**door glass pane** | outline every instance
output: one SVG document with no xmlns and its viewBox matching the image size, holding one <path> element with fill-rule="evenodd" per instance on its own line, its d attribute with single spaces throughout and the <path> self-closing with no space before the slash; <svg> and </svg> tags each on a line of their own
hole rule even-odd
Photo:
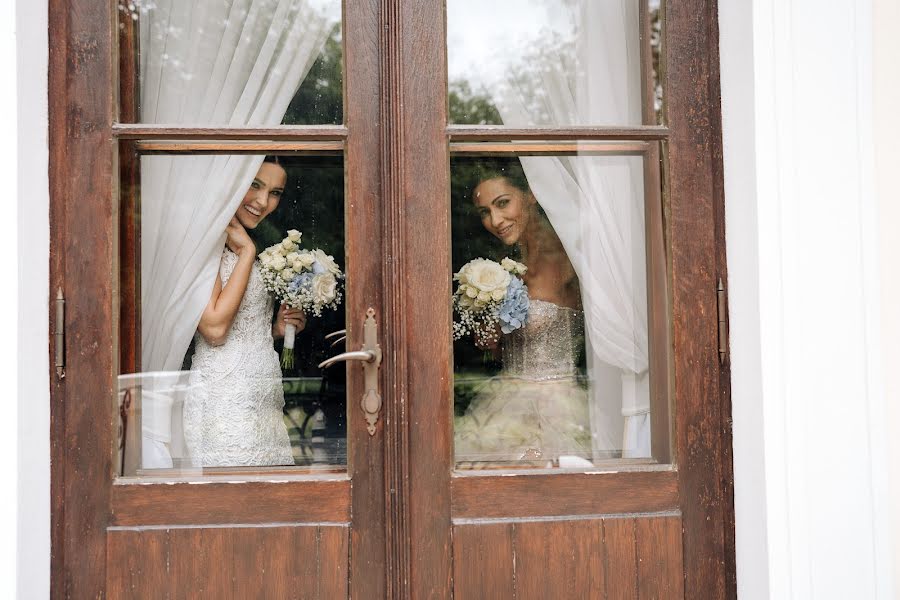
<svg viewBox="0 0 900 600">
<path fill-rule="evenodd" d="M 575 144 L 580 149 L 565 155 L 542 155 L 532 152 L 483 154 L 458 152 L 451 161 L 452 226 L 452 261 L 454 272 L 455 457 L 460 468 L 505 466 L 589 468 L 609 459 L 651 457 L 651 376 L 650 369 L 650 341 L 660 333 L 648 331 L 648 309 L 665 311 L 665 304 L 649 303 L 645 205 L 661 212 L 658 188 L 645 200 L 645 172 L 650 144 Z"/>
<path fill-rule="evenodd" d="M 653 113 L 656 91 L 643 88 L 654 87 L 652 52 L 658 56 L 660 36 L 641 36 L 642 28 L 661 30 L 658 0 L 649 3 L 632 0 L 448 0 L 447 9 L 450 122 L 458 124 L 503 124 L 509 126 L 634 125 L 657 122 Z"/>
<path fill-rule="evenodd" d="M 327 337 L 345 328 L 344 304 L 346 263 L 344 244 L 343 160 L 341 155 L 157 155 L 132 156 L 133 185 L 124 169 L 121 197 L 120 273 L 121 371 L 116 409 L 120 425 L 117 459 L 120 475 L 156 474 L 227 467 L 302 466 L 317 470 L 342 470 L 346 464 L 346 409 L 344 364 L 322 371 L 317 364 L 344 349 L 340 335 Z M 290 345 L 287 325 L 295 325 L 293 350 Z M 301 310 L 285 312 L 284 303 Z"/>
<path fill-rule="evenodd" d="M 134 69 L 123 69 L 123 105 L 136 105 L 137 122 L 168 125 L 271 126 L 281 124 L 340 124 L 343 118 L 341 0 L 226 0 L 213 2 L 205 0 L 136 0 L 119 3 L 120 30 L 124 56 L 134 56 Z"/>
</svg>

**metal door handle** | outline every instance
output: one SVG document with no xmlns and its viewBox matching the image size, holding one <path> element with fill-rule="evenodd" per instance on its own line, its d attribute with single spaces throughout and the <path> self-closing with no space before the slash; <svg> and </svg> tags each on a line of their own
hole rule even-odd
<svg viewBox="0 0 900 600">
<path fill-rule="evenodd" d="M 334 356 L 320 363 L 319 368 L 324 369 L 338 363 L 353 360 L 358 360 L 363 362 L 365 382 L 365 391 L 360 402 L 366 420 L 368 433 L 374 436 L 382 402 L 381 396 L 378 390 L 378 372 L 382 359 L 382 351 L 377 341 L 377 324 L 374 318 L 375 314 L 374 308 L 369 307 L 366 312 L 366 318 L 364 322 L 364 341 L 362 350 L 344 352 Z M 341 330 L 328 335 L 325 339 L 344 335 L 338 342 L 345 338 L 346 330 Z"/>
<path fill-rule="evenodd" d="M 363 350 L 359 351 L 351 351 L 342 353 L 334 356 L 322 362 L 317 366 L 322 370 L 340 362 L 355 360 L 359 360 L 368 363 L 374 362 L 376 359 L 376 352 L 369 350 Z"/>
<path fill-rule="evenodd" d="M 342 329 L 328 334 L 324 336 L 324 339 L 328 340 L 329 339 L 340 336 L 345 336 L 347 332 L 347 330 L 346 329 Z"/>
</svg>

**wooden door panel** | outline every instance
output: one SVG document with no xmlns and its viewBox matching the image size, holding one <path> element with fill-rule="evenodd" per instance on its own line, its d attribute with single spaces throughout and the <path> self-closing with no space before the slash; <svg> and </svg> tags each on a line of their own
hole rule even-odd
<svg viewBox="0 0 900 600">
<path fill-rule="evenodd" d="M 512 518 L 625 513 L 648 513 L 678 510 L 678 494 L 677 473 L 670 469 L 655 471 L 588 473 L 551 473 L 514 476 L 500 475 L 469 474 L 452 477 L 452 518 Z"/>
<path fill-rule="evenodd" d="M 107 588 L 110 598 L 159 598 L 271 599 L 290 598 L 335 599 L 348 597 L 349 523 L 330 525 L 290 525 L 239 527 L 110 528 L 107 532 Z"/>
<path fill-rule="evenodd" d="M 457 520 L 453 527 L 453 587 L 455 600 L 489 598 L 543 599 L 547 598 L 670 599 L 683 598 L 683 569 L 680 514 L 671 513 L 660 515 L 642 515 L 583 518 L 522 519 L 499 521 Z"/>
<path fill-rule="evenodd" d="M 344 474 L 331 479 L 307 480 L 286 473 L 283 481 L 246 481 L 235 477 L 233 481 L 155 482 L 129 483 L 117 482 L 112 488 L 110 507 L 110 525 L 139 527 L 218 524 L 225 522 L 249 524 L 280 522 L 346 522 L 350 520 L 350 482 Z"/>
</svg>

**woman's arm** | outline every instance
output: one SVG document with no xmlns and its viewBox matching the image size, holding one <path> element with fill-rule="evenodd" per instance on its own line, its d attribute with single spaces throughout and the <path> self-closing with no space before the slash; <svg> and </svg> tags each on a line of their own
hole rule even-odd
<svg viewBox="0 0 900 600">
<path fill-rule="evenodd" d="M 208 343 L 215 346 L 224 344 L 247 287 L 254 262 L 256 257 L 255 246 L 240 223 L 234 217 L 226 229 L 228 247 L 238 256 L 238 260 L 226 284 L 223 286 L 221 278 L 218 273 L 211 297 L 201 317 L 198 330 Z"/>
</svg>

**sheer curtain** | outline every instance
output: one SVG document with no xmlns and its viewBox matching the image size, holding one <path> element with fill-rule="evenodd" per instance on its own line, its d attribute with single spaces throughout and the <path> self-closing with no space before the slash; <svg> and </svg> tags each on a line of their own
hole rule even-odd
<svg viewBox="0 0 900 600">
<path fill-rule="evenodd" d="M 329 14 L 322 0 L 157 0 L 140 4 L 140 78 L 142 122 L 169 125 L 271 126 L 280 123 L 290 102 L 316 58 L 339 15 Z M 224 231 L 263 159 L 259 156 L 143 156 L 141 162 L 141 272 L 142 368 L 148 378 L 154 372 L 178 370 L 211 293 L 224 242 Z M 144 406 L 144 432 L 181 430 L 176 399 L 170 417 L 150 406 Z"/>
<path fill-rule="evenodd" d="M 524 157 L 520 158 L 531 188 L 561 240 L 579 278 L 585 315 L 589 374 L 592 388 L 591 415 L 594 452 L 596 458 L 615 456 L 620 449 L 625 457 L 650 456 L 647 310 L 642 158 L 627 156 L 576 156 L 572 157 Z M 558 68 L 535 69 L 533 77 L 512 76 L 497 87 L 497 106 L 505 126 L 624 125 L 641 123 L 640 63 L 638 3 L 631 0 L 582 1 L 578 2 L 545 2 L 557 10 L 565 6 L 572 29 L 573 46 L 551 45 L 542 59 Z"/>
</svg>

